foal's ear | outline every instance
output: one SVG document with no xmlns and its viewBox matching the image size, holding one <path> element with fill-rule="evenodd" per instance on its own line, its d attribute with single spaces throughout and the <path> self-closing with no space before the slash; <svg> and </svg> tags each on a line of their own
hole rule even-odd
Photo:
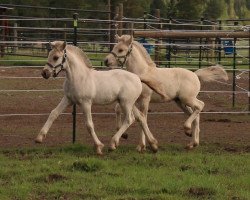
<svg viewBox="0 0 250 200">
<path fill-rule="evenodd" d="M 55 48 L 56 44 L 55 42 L 49 42 L 50 47 L 51 49 Z"/>
<path fill-rule="evenodd" d="M 118 43 L 120 41 L 121 37 L 120 38 L 118 34 L 115 35 L 115 39 Z"/>
<path fill-rule="evenodd" d="M 54 48 L 58 50 L 59 51 L 63 51 L 66 47 L 67 44 L 66 41 L 53 41 L 55 42 L 51 42 L 50 45 L 53 50 Z"/>
<path fill-rule="evenodd" d="M 133 36 L 132 35 L 127 37 L 129 38 L 125 41 L 127 45 L 130 45 L 133 41 Z"/>
<path fill-rule="evenodd" d="M 64 41 L 61 47 L 62 51 L 63 50 L 65 49 L 67 44 L 66 41 Z"/>
</svg>

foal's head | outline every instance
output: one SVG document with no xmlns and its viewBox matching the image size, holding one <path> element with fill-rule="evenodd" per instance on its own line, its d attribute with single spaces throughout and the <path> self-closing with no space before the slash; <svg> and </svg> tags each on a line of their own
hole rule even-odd
<svg viewBox="0 0 250 200">
<path fill-rule="evenodd" d="M 41 76 L 42 74 L 43 78 L 48 79 L 52 74 L 54 78 L 55 77 L 63 70 L 65 69 L 66 61 L 66 42 L 60 41 L 50 42 L 51 48 L 52 49 L 50 52 L 48 56 L 48 60 L 45 66 L 42 71 Z"/>
<path fill-rule="evenodd" d="M 113 68 L 116 66 L 124 67 L 122 66 L 125 64 L 128 57 L 132 50 L 132 47 L 133 37 L 129 35 L 124 35 L 120 37 L 117 34 L 116 36 L 116 41 L 118 42 L 113 48 L 113 49 L 110 54 L 107 55 L 104 61 L 105 65 L 108 67 Z"/>
</svg>

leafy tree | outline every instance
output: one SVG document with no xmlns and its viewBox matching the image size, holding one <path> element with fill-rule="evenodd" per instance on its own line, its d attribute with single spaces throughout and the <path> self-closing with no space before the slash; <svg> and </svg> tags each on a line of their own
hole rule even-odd
<svg viewBox="0 0 250 200">
<path fill-rule="evenodd" d="M 166 3 L 162 0 L 153 0 L 151 4 L 150 5 L 150 13 L 153 15 L 155 15 L 155 11 L 156 9 L 160 9 L 161 13 L 161 17 L 167 17 L 167 12 L 166 14 L 167 8 Z"/>
<path fill-rule="evenodd" d="M 179 0 L 177 4 L 176 5 L 177 11 L 178 9 L 177 17 L 184 19 L 200 19 L 201 15 L 203 11 L 204 1 L 200 0 Z"/>
<path fill-rule="evenodd" d="M 250 9 L 250 0 L 246 0 L 246 6 L 249 11 Z"/>
<path fill-rule="evenodd" d="M 171 18 L 176 18 L 177 12 L 177 8 L 176 3 L 177 5 L 177 0 L 170 0 L 167 5 L 166 8 L 167 17 L 166 15 L 167 18 L 173 17 Z"/>
<path fill-rule="evenodd" d="M 247 1 L 245 0 L 235 0 L 234 4 L 234 8 L 235 12 L 239 18 L 244 18 L 246 17 L 247 9 Z M 249 2 L 250 4 L 250 1 Z"/>
<path fill-rule="evenodd" d="M 207 3 L 206 8 L 204 12 L 204 14 L 206 17 L 206 18 L 214 20 L 219 18 L 222 14 L 224 9 L 224 3 L 223 1 L 213 0 L 209 0 Z"/>
</svg>

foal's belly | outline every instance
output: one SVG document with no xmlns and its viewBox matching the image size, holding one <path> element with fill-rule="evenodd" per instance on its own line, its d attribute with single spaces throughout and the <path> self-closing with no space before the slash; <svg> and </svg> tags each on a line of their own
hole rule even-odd
<svg viewBox="0 0 250 200">
<path fill-rule="evenodd" d="M 116 101 L 117 101 L 118 98 L 117 93 L 111 92 L 109 91 L 105 91 L 105 90 L 103 91 L 99 91 L 93 99 L 93 103 L 96 104 L 102 104 L 100 105 L 110 104 Z"/>
</svg>

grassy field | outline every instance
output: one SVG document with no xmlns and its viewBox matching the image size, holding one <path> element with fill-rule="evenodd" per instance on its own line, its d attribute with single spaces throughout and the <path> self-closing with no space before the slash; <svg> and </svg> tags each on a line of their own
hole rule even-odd
<svg viewBox="0 0 250 200">
<path fill-rule="evenodd" d="M 92 147 L 79 145 L 52 148 L 44 147 L 29 149 L 0 149 L 0 200 L 11 199 L 119 199 L 123 200 L 134 199 L 149 199 L 153 200 L 170 199 L 178 200 L 187 199 L 224 199 L 241 200 L 250 199 L 250 170 L 249 147 L 235 146 L 226 147 L 219 145 L 204 145 L 193 151 L 187 152 L 180 146 L 163 146 L 157 154 L 152 154 L 149 152 L 142 154 L 137 153 L 133 147 L 120 147 L 116 152 L 106 152 L 102 158 L 95 155 Z"/>
<path fill-rule="evenodd" d="M 7 55 L 3 57 L 0 57 L 0 66 L 43 66 L 47 61 L 46 54 L 43 54 L 44 58 L 42 57 L 26 56 L 21 56 Z M 171 56 L 171 67 L 198 68 L 199 64 L 199 56 L 197 52 L 195 53 L 190 52 L 188 55 L 184 52 L 179 53 Z M 237 50 L 238 57 L 236 60 L 236 69 L 248 69 L 248 50 Z M 107 54 L 101 53 L 95 52 L 97 53 L 86 53 L 89 58 L 91 59 L 93 66 L 104 66 L 103 60 Z M 233 69 L 233 54 L 225 56 L 223 54 L 221 60 L 221 65 L 229 69 Z M 201 66 L 204 67 L 214 64 L 218 63 L 218 60 L 209 58 L 209 62 L 206 57 L 202 57 Z M 162 61 L 161 66 L 164 67 L 168 66 L 168 63 L 166 59 L 166 53 L 163 49 L 160 54 L 160 61 Z M 24 52 L 28 55 L 31 55 L 31 53 Z M 154 56 L 152 53 L 152 58 L 154 61 Z"/>
</svg>

